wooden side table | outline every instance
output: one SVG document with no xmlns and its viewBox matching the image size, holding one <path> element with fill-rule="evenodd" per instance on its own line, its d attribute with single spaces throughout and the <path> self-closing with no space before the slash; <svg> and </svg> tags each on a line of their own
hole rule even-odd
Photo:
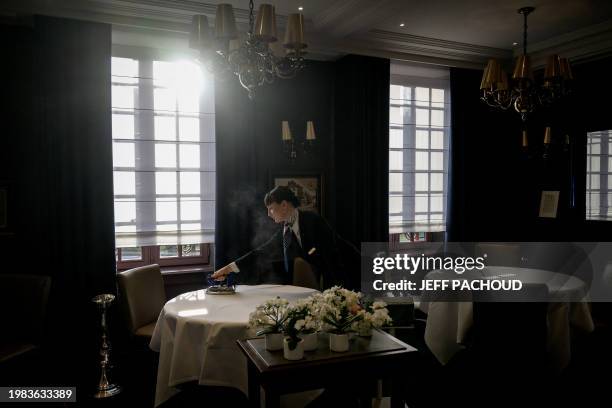
<svg viewBox="0 0 612 408">
<path fill-rule="evenodd" d="M 412 359 L 416 358 L 417 350 L 384 332 L 375 330 L 370 338 L 354 337 L 351 342 L 349 351 L 342 353 L 329 351 L 328 336 L 324 334 L 319 334 L 319 348 L 314 352 L 305 352 L 304 360 L 292 361 L 284 359 L 282 351 L 269 352 L 265 348 L 264 338 L 255 338 L 236 341 L 247 358 L 248 370 L 248 385 L 249 399 L 252 407 L 260 407 L 260 386 L 265 390 L 264 403 L 266 408 L 279 406 L 281 394 L 331 387 L 346 389 L 348 394 L 365 397 L 370 385 L 381 378 L 391 380 L 391 407 L 403 407 L 401 379 L 406 376 Z"/>
</svg>

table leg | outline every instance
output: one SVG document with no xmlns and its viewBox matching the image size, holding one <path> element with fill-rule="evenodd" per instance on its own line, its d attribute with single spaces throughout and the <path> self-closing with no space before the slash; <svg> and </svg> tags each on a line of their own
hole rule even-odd
<svg viewBox="0 0 612 408">
<path fill-rule="evenodd" d="M 391 408 L 404 408 L 405 405 L 403 397 L 403 391 L 399 379 L 394 376 L 391 380 L 391 400 L 390 402 Z"/>
<path fill-rule="evenodd" d="M 249 360 L 247 364 L 248 364 L 248 394 L 250 406 L 253 408 L 260 408 L 260 384 L 258 374 L 259 374 L 254 364 Z"/>
<path fill-rule="evenodd" d="M 264 388 L 264 400 L 265 398 L 264 407 L 267 408 L 279 408 L 280 406 L 280 394 L 279 394 L 273 390 L 266 388 Z"/>
</svg>

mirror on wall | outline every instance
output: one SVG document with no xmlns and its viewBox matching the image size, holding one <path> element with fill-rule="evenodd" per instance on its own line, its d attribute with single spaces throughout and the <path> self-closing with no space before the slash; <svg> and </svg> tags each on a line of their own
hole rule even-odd
<svg viewBox="0 0 612 408">
<path fill-rule="evenodd" d="M 586 220 L 612 221 L 612 130 L 601 130 L 603 131 L 587 132 L 586 184 Z"/>
</svg>

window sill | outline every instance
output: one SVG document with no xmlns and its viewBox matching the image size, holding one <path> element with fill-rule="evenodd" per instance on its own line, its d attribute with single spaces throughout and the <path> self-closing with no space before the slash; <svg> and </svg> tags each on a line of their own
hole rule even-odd
<svg viewBox="0 0 612 408">
<path fill-rule="evenodd" d="M 171 266 L 161 267 L 161 271 L 162 275 L 175 275 L 198 274 L 203 274 L 215 271 L 213 265 L 198 265 L 196 266 Z"/>
</svg>

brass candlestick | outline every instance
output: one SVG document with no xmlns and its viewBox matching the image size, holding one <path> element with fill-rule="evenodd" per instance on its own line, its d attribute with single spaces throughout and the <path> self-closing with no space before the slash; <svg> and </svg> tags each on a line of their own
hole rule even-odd
<svg viewBox="0 0 612 408">
<path fill-rule="evenodd" d="M 91 301 L 98 305 L 101 313 L 101 318 L 102 338 L 100 350 L 100 354 L 101 358 L 100 362 L 101 372 L 100 378 L 94 398 L 108 398 L 121 392 L 121 388 L 118 384 L 113 384 L 108 381 L 108 372 L 110 369 L 110 354 L 111 346 L 108 340 L 106 317 L 106 311 L 115 298 L 115 296 L 111 294 L 101 294 L 94 297 Z"/>
</svg>

